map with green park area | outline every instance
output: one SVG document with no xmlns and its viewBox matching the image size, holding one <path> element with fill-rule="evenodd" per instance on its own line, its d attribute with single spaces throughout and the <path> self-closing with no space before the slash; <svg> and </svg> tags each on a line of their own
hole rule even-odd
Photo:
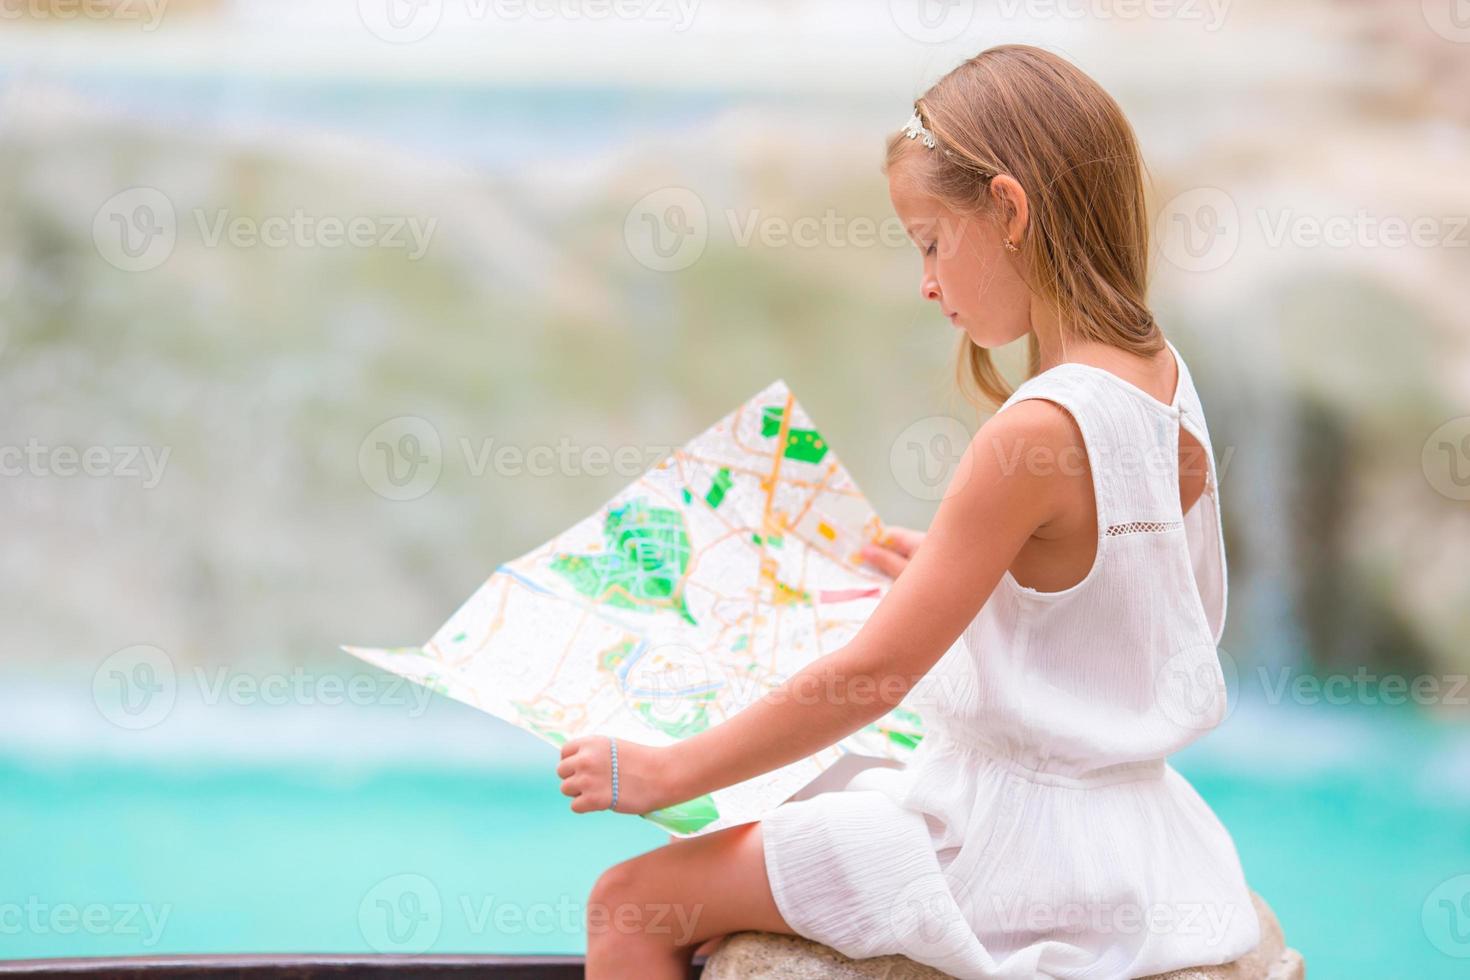
<svg viewBox="0 0 1470 980">
<path fill-rule="evenodd" d="M 860 548 L 883 532 L 879 518 L 784 382 L 778 380 L 654 466 L 587 518 L 523 556 L 503 563 L 424 646 L 380 650 L 346 647 L 355 656 L 493 714 L 554 744 L 597 733 L 649 744 L 669 744 L 717 725 L 779 686 L 803 666 L 851 641 L 886 592 L 890 579 L 857 560 Z M 802 761 L 643 816 L 678 836 L 692 836 L 761 818 L 848 752 L 903 762 L 924 737 L 921 715 L 901 704 L 882 719 Z"/>
</svg>

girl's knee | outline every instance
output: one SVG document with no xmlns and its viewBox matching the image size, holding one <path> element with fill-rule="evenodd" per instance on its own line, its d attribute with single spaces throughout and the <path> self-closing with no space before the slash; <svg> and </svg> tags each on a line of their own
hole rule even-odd
<svg viewBox="0 0 1470 980">
<path fill-rule="evenodd" d="M 587 922 L 589 935 L 595 932 L 605 933 L 615 926 L 632 928 L 637 927 L 628 909 L 636 907 L 641 875 L 632 860 L 618 863 L 603 871 L 596 880 L 588 897 Z"/>
<path fill-rule="evenodd" d="M 589 940 L 595 936 L 605 944 L 652 944 L 680 948 L 689 944 L 690 938 L 679 927 L 681 917 L 669 914 L 668 896 L 661 895 L 652 870 L 644 861 L 634 858 L 612 866 L 603 872 L 594 884 L 588 900 L 587 925 Z"/>
</svg>

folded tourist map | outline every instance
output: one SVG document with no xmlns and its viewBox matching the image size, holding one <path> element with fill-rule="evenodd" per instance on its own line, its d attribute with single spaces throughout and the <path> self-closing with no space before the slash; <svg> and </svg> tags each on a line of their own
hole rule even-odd
<svg viewBox="0 0 1470 980">
<path fill-rule="evenodd" d="M 499 566 L 425 645 L 386 649 L 343 647 L 354 656 L 530 731 L 555 746 L 582 735 L 606 735 L 653 745 L 671 744 L 724 721 L 775 688 L 805 665 L 847 644 L 873 611 L 892 580 L 859 560 L 859 550 L 883 532 L 876 513 L 783 381 L 777 380 L 679 449 L 666 456 L 591 515 L 536 549 Z M 848 753 L 904 761 L 924 735 L 920 715 L 902 703 L 876 722 L 803 760 L 688 801 L 641 815 L 677 836 L 693 836 L 759 819 Z"/>
</svg>

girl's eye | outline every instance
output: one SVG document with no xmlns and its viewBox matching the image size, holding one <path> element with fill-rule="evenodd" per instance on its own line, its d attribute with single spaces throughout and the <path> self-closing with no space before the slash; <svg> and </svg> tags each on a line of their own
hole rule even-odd
<svg viewBox="0 0 1470 980">
<path fill-rule="evenodd" d="M 935 243 L 931 243 L 925 247 L 924 253 L 926 256 L 935 254 L 936 248 Z"/>
</svg>

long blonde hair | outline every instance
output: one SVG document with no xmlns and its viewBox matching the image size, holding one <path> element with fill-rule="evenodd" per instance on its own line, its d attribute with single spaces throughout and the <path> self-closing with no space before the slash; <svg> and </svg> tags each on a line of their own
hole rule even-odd
<svg viewBox="0 0 1470 980">
<path fill-rule="evenodd" d="M 1026 192 L 1030 219 L 1019 244 L 1030 290 L 1055 308 L 1065 338 L 1099 341 L 1145 356 L 1161 351 L 1165 341 L 1147 305 L 1149 239 L 1142 162 L 1135 134 L 1119 106 L 1090 76 L 1059 56 L 1033 46 L 1010 44 L 989 48 L 948 72 L 916 101 L 915 108 L 937 143 L 931 150 L 899 131 L 887 138 L 884 174 L 913 148 L 921 187 L 958 214 L 1002 218 L 990 192 L 990 178 L 999 173 L 1011 175 Z M 989 351 L 961 335 L 955 374 L 962 390 L 972 384 L 984 399 L 998 407 L 1014 390 L 994 365 Z M 1039 350 L 1034 332 L 1028 336 L 1028 379 L 1039 371 Z"/>
</svg>

